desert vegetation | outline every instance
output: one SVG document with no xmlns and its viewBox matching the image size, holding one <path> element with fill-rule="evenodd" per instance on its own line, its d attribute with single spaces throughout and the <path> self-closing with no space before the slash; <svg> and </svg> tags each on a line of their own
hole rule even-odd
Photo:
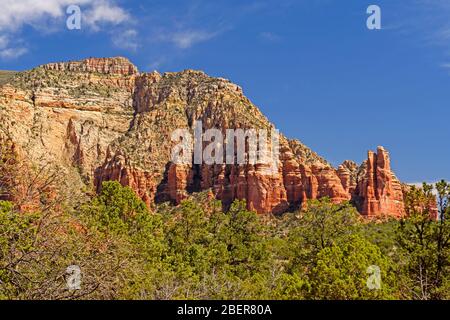
<svg viewBox="0 0 450 320">
<path fill-rule="evenodd" d="M 259 215 L 246 209 L 245 202 L 236 200 L 227 211 L 222 210 L 222 205 L 207 192 L 197 193 L 177 206 L 166 203 L 149 210 L 131 189 L 114 181 L 104 182 L 100 194 L 86 192 L 87 198 L 69 202 L 57 173 L 47 168 L 27 168 L 26 190 L 21 189 L 21 180 L 10 174 L 11 154 L 3 151 L 0 161 L 1 200 L 0 205 L 0 299 L 422 299 L 450 299 L 450 239 L 449 210 L 450 185 L 443 180 L 434 186 L 424 184 L 422 188 L 411 187 L 405 196 L 408 217 L 399 220 L 389 219 L 368 220 L 363 218 L 350 203 L 334 204 L 329 199 L 311 200 L 300 210 L 278 216 Z M 69 290 L 67 267 L 77 265 L 81 272 L 81 284 L 78 290 Z M 379 269 L 380 284 L 374 288 L 367 284 L 374 266 Z M 438 206 L 439 220 L 433 219 L 433 204 Z"/>
</svg>

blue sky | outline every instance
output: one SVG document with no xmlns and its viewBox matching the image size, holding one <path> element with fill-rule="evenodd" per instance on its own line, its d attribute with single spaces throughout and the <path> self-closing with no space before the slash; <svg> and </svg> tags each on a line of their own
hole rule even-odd
<svg viewBox="0 0 450 320">
<path fill-rule="evenodd" d="M 246 94 L 285 135 L 299 139 L 336 165 L 348 158 L 360 162 L 365 159 L 367 150 L 383 145 L 390 151 L 393 167 L 399 178 L 406 182 L 435 181 L 442 178 L 450 180 L 450 128 L 450 0 L 355 0 L 239 1 L 235 0 L 193 1 L 32 0 L 0 0 L 0 69 L 23 70 L 48 62 L 86 58 L 125 55 L 143 71 L 177 71 L 185 69 L 201 69 L 213 76 L 225 77 L 242 86 Z M 81 30 L 67 30 L 65 9 L 71 4 L 79 5 L 83 15 Z M 367 7 L 372 4 L 380 6 L 382 14 L 382 30 L 367 30 Z"/>
</svg>

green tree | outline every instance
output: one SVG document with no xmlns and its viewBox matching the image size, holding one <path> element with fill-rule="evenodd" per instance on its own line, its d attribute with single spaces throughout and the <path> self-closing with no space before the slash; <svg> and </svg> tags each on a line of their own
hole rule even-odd
<svg viewBox="0 0 450 320">
<path fill-rule="evenodd" d="M 438 220 L 436 220 L 436 197 L 433 193 L 433 186 L 424 183 L 422 188 L 411 187 L 405 196 L 405 204 L 407 212 L 407 217 L 401 221 L 397 239 L 398 244 L 404 251 L 402 267 L 403 272 L 402 283 L 404 287 L 402 291 L 407 298 L 426 300 L 431 299 L 441 299 L 449 296 L 444 288 L 448 287 L 448 275 L 450 263 L 450 223 L 448 217 L 448 209 L 446 204 L 448 197 L 448 184 L 442 180 L 437 186 L 439 207 L 438 212 Z"/>
<path fill-rule="evenodd" d="M 37 226 L 35 223 L 37 219 L 37 215 L 21 215 L 13 210 L 14 206 L 11 202 L 0 201 L 0 299 L 12 298 L 19 295 L 21 291 L 26 290 L 25 285 L 26 276 L 21 273 L 18 267 L 26 256 L 34 249 Z"/>
<path fill-rule="evenodd" d="M 84 225 L 66 213 L 48 211 L 31 214 L 14 210 L 11 203 L 0 201 L 0 299 L 86 299 L 91 298 L 112 299 L 117 297 L 116 290 L 124 285 L 120 272 L 128 273 L 129 269 L 129 262 L 123 253 L 129 251 L 128 242 L 104 236 L 96 230 Z M 80 267 L 82 274 L 82 285 L 80 290 L 69 290 L 66 281 L 66 269 L 73 264 Z"/>
<path fill-rule="evenodd" d="M 142 220 L 142 217 L 150 214 L 144 202 L 138 198 L 132 189 L 128 187 L 123 187 L 118 181 L 108 181 L 102 183 L 101 193 L 91 201 L 83 206 L 84 216 L 91 219 L 91 223 L 97 223 L 100 228 L 115 232 L 128 232 L 130 227 L 134 222 Z"/>
<path fill-rule="evenodd" d="M 395 275 L 392 268 L 392 262 L 382 254 L 379 248 L 358 235 L 352 235 L 341 239 L 330 246 L 324 248 L 317 254 L 317 263 L 310 274 L 311 287 L 312 287 L 310 298 L 317 299 L 389 299 L 395 291 L 395 285 L 394 283 Z M 377 277 L 377 274 L 371 274 L 369 273 L 379 271 L 379 278 L 380 282 L 374 282 L 371 287 L 368 283 L 369 277 Z"/>
<path fill-rule="evenodd" d="M 359 225 L 359 215 L 355 208 L 348 203 L 338 204 L 334 204 L 327 197 L 322 199 L 309 201 L 306 209 L 301 212 L 297 218 L 296 227 L 290 230 L 288 237 L 289 248 L 288 257 L 290 261 L 288 268 L 289 271 L 301 274 L 305 270 L 314 267 L 318 253 L 323 249 L 331 246 L 341 238 L 351 234 L 357 232 Z"/>
<path fill-rule="evenodd" d="M 101 193 L 82 207 L 80 219 L 90 228 L 96 231 L 99 238 L 106 242 L 122 242 L 121 247 L 113 254 L 113 258 L 119 261 L 126 260 L 122 270 L 116 270 L 123 281 L 116 291 L 125 298 L 152 299 L 158 283 L 161 272 L 165 267 L 162 263 L 163 256 L 167 255 L 168 247 L 164 237 L 163 221 L 161 216 L 149 212 L 144 202 L 128 187 L 124 187 L 117 181 L 103 182 Z"/>
<path fill-rule="evenodd" d="M 247 210 L 245 201 L 235 201 L 232 205 L 228 213 L 229 217 L 229 222 L 227 226 L 223 231 L 219 238 L 227 247 L 229 258 L 228 263 L 237 275 L 252 274 L 252 272 L 257 272 L 267 267 L 267 261 L 269 258 L 267 250 L 267 243 L 265 239 L 265 232 L 264 227 L 256 213 Z"/>
</svg>

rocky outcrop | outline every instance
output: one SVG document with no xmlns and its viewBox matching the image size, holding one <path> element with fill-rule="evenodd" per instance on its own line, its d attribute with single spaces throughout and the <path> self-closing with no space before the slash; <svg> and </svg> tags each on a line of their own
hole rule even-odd
<svg viewBox="0 0 450 320">
<path fill-rule="evenodd" d="M 402 186 L 391 170 L 389 153 L 382 147 L 378 147 L 376 154 L 370 150 L 368 153 L 368 158 L 361 168 L 354 196 L 356 204 L 362 215 L 369 217 L 386 216 L 390 216 L 401 217 L 405 215 L 405 211 L 403 197 Z"/>
<path fill-rule="evenodd" d="M 75 61 L 55 63 L 50 63 L 42 66 L 43 68 L 48 70 L 76 72 L 86 72 L 106 74 L 131 75 L 138 73 L 138 69 L 127 59 L 122 57 L 116 57 L 114 58 L 90 58 L 80 61 Z"/>
<path fill-rule="evenodd" d="M 357 184 L 357 178 L 358 166 L 355 162 L 348 160 L 346 160 L 339 166 L 337 172 L 340 179 L 343 187 L 346 193 L 353 194 L 356 188 Z"/>
<path fill-rule="evenodd" d="M 150 172 L 145 171 L 134 168 L 130 164 L 125 155 L 119 152 L 112 156 L 109 149 L 108 149 L 105 163 L 96 169 L 94 176 L 94 184 L 97 192 L 100 192 L 102 186 L 101 182 L 106 181 L 119 181 L 122 185 L 127 186 L 134 190 L 139 197 L 150 207 L 154 201 L 154 196 L 156 193 L 156 186 L 154 182 L 155 180 Z"/>
<path fill-rule="evenodd" d="M 93 58 L 79 61 L 48 64 L 16 75 L 0 87 L 0 127 L 37 163 L 43 158 L 64 170 L 74 190 L 74 195 L 86 185 L 91 185 L 99 192 L 103 181 L 116 180 L 130 187 L 151 207 L 155 202 L 170 201 L 178 203 L 194 192 L 208 190 L 227 207 L 235 199 L 245 199 L 249 208 L 260 213 L 279 213 L 299 208 L 310 199 L 329 197 L 333 202 L 353 201 L 363 215 L 370 217 L 384 215 L 400 216 L 404 214 L 400 184 L 390 169 L 388 153 L 380 147 L 376 153 L 369 153 L 369 159 L 360 167 L 348 160 L 336 169 L 299 141 L 280 136 L 280 153 L 276 170 L 268 163 L 244 164 L 176 164 L 171 162 L 171 152 L 175 143 L 170 140 L 175 129 L 188 129 L 192 134 L 195 121 L 203 121 L 203 129 L 218 128 L 225 135 L 227 129 L 264 129 L 270 132 L 274 127 L 243 93 L 240 87 L 223 78 L 213 78 L 200 71 L 187 70 L 174 73 L 139 73 L 136 67 L 126 59 L 120 58 Z"/>
</svg>

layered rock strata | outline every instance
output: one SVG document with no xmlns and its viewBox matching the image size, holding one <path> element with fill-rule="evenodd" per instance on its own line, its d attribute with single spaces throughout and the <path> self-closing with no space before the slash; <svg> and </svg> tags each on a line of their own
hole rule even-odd
<svg viewBox="0 0 450 320">
<path fill-rule="evenodd" d="M 193 132 L 195 121 L 202 121 L 204 129 L 217 128 L 225 135 L 226 129 L 264 129 L 270 132 L 274 127 L 243 93 L 240 87 L 223 78 L 212 78 L 199 71 L 188 70 L 174 73 L 139 73 L 136 67 L 126 59 L 120 58 L 92 58 L 80 61 L 48 64 L 16 75 L 0 86 L 0 129 L 37 164 L 44 159 L 65 172 L 74 189 L 74 195 L 86 185 L 93 185 L 98 192 L 103 181 L 116 180 L 132 188 L 150 207 L 155 203 L 168 200 L 178 203 L 191 193 L 208 189 L 227 206 L 235 199 L 246 199 L 249 209 L 262 213 L 279 213 L 301 207 L 309 199 L 328 197 L 334 202 L 353 201 L 362 215 L 370 217 L 388 215 L 398 217 L 404 215 L 401 185 L 391 170 L 389 154 L 380 146 L 376 153 L 369 152 L 367 160 L 360 166 L 348 160 L 336 169 L 310 149 L 297 140 L 290 140 L 281 135 L 279 140 L 280 150 L 277 169 L 273 170 L 269 163 L 245 164 L 199 164 L 189 163 L 181 165 L 171 162 L 171 152 L 174 146 L 170 135 L 177 129 L 186 128 Z"/>
</svg>

